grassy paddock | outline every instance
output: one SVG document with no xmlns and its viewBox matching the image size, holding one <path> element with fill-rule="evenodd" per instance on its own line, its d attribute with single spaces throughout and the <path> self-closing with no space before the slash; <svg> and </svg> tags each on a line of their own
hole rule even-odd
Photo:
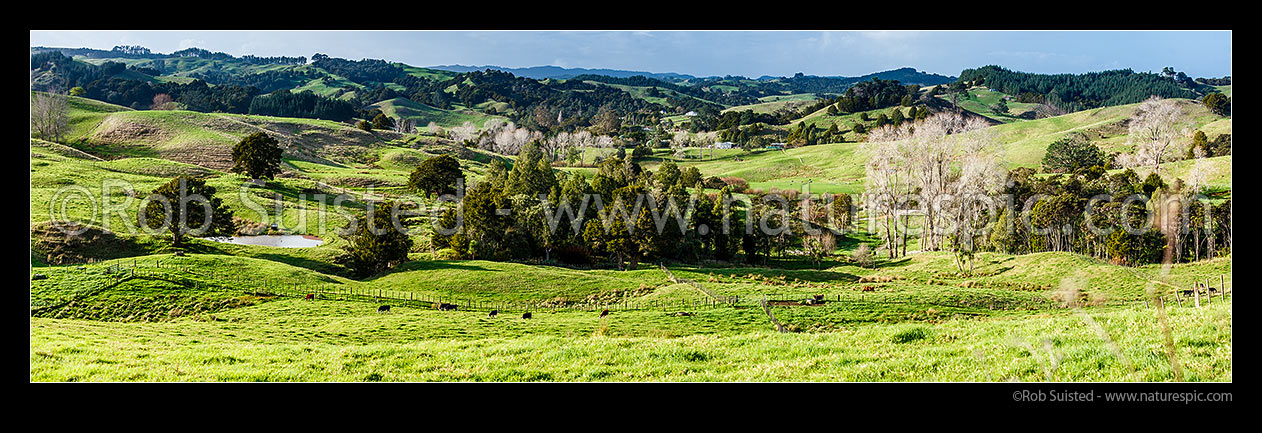
<svg viewBox="0 0 1262 433">
<path fill-rule="evenodd" d="M 33 381 L 676 381 L 1170 381 L 1176 377 L 1163 347 L 1164 337 L 1153 310 L 1135 307 L 1088 314 L 1105 332 L 1097 334 L 1081 315 L 1066 314 L 987 320 L 951 320 L 938 324 L 904 324 L 861 326 L 825 333 L 779 334 L 765 331 L 697 335 L 675 338 L 660 336 L 609 336 L 622 326 L 612 315 L 607 328 L 591 318 L 543 317 L 537 320 L 450 318 L 461 331 L 476 334 L 487 328 L 507 337 L 425 339 L 406 331 L 412 328 L 456 332 L 430 321 L 418 323 L 397 320 L 415 318 L 408 312 L 387 318 L 363 313 L 324 322 L 287 322 L 286 316 L 269 316 L 275 325 L 250 321 L 121 324 L 74 320 L 32 319 L 30 361 Z M 1231 381 L 1231 302 L 1205 308 L 1168 309 L 1171 332 L 1184 381 Z M 303 308 L 307 306 L 274 303 L 255 308 Z M 550 328 L 538 334 L 533 327 Z"/>
</svg>

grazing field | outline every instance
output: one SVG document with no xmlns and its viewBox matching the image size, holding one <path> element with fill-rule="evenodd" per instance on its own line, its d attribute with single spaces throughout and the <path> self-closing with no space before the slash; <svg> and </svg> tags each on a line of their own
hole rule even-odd
<svg viewBox="0 0 1262 433">
<path fill-rule="evenodd" d="M 560 313 L 527 320 L 509 317 L 490 319 L 479 314 L 405 310 L 385 315 L 369 312 L 368 306 L 306 304 L 302 301 L 278 301 L 234 311 L 234 315 L 211 322 L 187 320 L 158 323 L 119 323 L 58 319 L 32 319 L 30 362 L 33 381 L 761 381 L 1172 381 L 1176 375 L 1163 353 L 1163 332 L 1151 309 L 1132 307 L 1082 313 L 1068 312 L 987 320 L 953 319 L 936 324 L 902 324 L 855 326 L 829 332 L 784 334 L 741 330 L 739 320 L 701 314 L 686 318 L 664 317 L 663 313 L 619 314 L 600 320 L 590 314 Z M 1183 381 L 1231 381 L 1231 302 L 1204 308 L 1167 309 Z M 728 324 L 683 336 L 671 336 L 706 321 L 724 321 Z M 1090 321 L 1104 329 L 1105 337 L 1091 329 Z"/>
<path fill-rule="evenodd" d="M 352 211 L 361 211 L 369 199 L 411 197 L 405 183 L 421 163 L 440 154 L 454 155 L 470 183 L 483 179 L 495 160 L 511 165 L 517 158 L 461 146 L 436 135 L 359 130 L 349 124 L 320 120 L 170 111 L 141 111 L 70 97 L 70 131 L 61 143 L 30 139 L 31 191 L 30 375 L 32 381 L 1212 381 L 1232 381 L 1232 256 L 1172 265 L 1121 266 L 1068 252 L 1015 255 L 978 251 L 967 273 L 950 251 L 919 252 L 919 240 L 909 241 L 910 255 L 892 260 L 878 254 L 868 266 L 859 266 L 858 249 L 880 243 L 870 232 L 850 232 L 817 263 L 792 247 L 757 265 L 715 260 L 648 260 L 621 271 L 611 263 L 560 266 L 551 261 L 453 260 L 451 250 L 431 250 L 431 232 L 419 217 L 406 263 L 358 280 L 338 258 L 347 242 L 335 232 L 349 221 L 329 208 L 341 193 Z M 714 150 L 674 161 L 708 176 L 744 178 L 754 191 L 786 190 L 862 194 L 867 156 L 862 142 L 848 141 L 780 150 Z M 237 216 L 269 233 L 317 235 L 325 242 L 312 248 L 253 247 L 192 238 L 178 255 L 166 236 L 132 231 L 141 197 L 179 174 L 205 178 Z M 1136 110 L 1134 104 L 992 126 L 995 136 L 1005 147 L 1004 164 L 1038 169 L 1048 144 L 1072 131 L 1081 131 L 1110 152 L 1132 150 L 1124 123 Z M 286 145 L 281 176 L 258 185 L 229 170 L 231 146 L 252 132 L 276 135 Z M 1162 174 L 1186 178 L 1198 163 L 1215 169 L 1205 183 L 1218 201 L 1231 196 L 1231 155 L 1162 165 Z M 392 115 L 451 125 L 493 116 L 433 109 L 401 98 L 374 105 Z M 1190 127 L 1214 136 L 1231 133 L 1231 122 L 1190 101 L 1181 103 Z M 1225 289 L 1212 298 L 1180 297 L 1177 292 L 1200 282 Z M 821 110 L 798 120 L 820 126 L 857 119 L 858 113 L 831 117 Z M 559 169 L 595 174 L 592 162 L 617 150 L 586 148 L 582 167 Z M 639 161 L 644 170 L 658 171 L 671 152 L 659 149 Z M 90 230 L 78 237 L 56 231 L 57 220 L 81 221 Z M 785 95 L 748 108 L 763 109 L 806 101 L 805 95 Z M 68 186 L 86 196 L 63 201 Z M 999 96 L 976 92 L 977 105 Z M 443 74 L 417 68 L 413 75 Z"/>
<path fill-rule="evenodd" d="M 404 98 L 395 98 L 370 105 L 369 108 L 377 108 L 390 117 L 408 119 L 414 121 L 417 128 L 423 128 L 432 122 L 440 126 L 447 127 L 462 126 L 466 121 L 477 127 L 482 127 L 488 120 L 495 119 L 508 120 L 502 117 L 489 115 L 468 110 L 459 111 L 438 109 L 424 104 L 420 104 Z"/>
<path fill-rule="evenodd" d="M 976 87 L 968 90 L 967 96 L 958 100 L 958 105 L 964 109 L 1003 123 L 1020 122 L 1025 120 L 1018 116 L 1033 110 L 1040 104 L 1016 102 L 1009 100 L 1004 101 L 1008 108 L 1007 113 L 998 113 L 993 109 L 1000 101 L 1005 99 L 1008 95 L 982 87 Z M 950 101 L 950 97 L 941 95 L 936 97 L 945 101 Z"/>
</svg>

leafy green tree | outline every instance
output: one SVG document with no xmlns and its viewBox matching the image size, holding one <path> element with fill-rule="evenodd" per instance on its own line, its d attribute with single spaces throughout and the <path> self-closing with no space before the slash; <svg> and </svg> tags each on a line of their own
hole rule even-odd
<svg viewBox="0 0 1262 433">
<path fill-rule="evenodd" d="M 1006 103 L 1006 100 L 1000 99 L 997 103 L 992 106 L 992 111 L 998 114 L 1008 114 L 1009 108 Z"/>
<path fill-rule="evenodd" d="M 681 176 L 681 172 L 675 162 L 670 160 L 665 160 L 659 167 L 657 172 L 654 176 L 654 180 L 658 187 L 663 189 L 667 189 L 677 184 Z"/>
<path fill-rule="evenodd" d="M 279 142 L 268 134 L 262 132 L 258 132 L 248 136 L 233 147 L 232 153 L 233 165 L 231 171 L 237 173 L 244 173 L 254 179 L 271 179 L 281 171 L 280 167 L 283 148 L 279 146 Z"/>
<path fill-rule="evenodd" d="M 383 113 L 378 113 L 372 120 L 373 129 L 385 129 L 387 130 L 393 127 L 395 123 L 393 119 Z"/>
<path fill-rule="evenodd" d="M 527 194 L 533 198 L 540 194 L 548 195 L 552 188 L 558 185 L 554 171 L 536 143 L 530 142 L 523 146 L 506 178 L 507 195 Z"/>
<path fill-rule="evenodd" d="M 1207 144 L 1206 151 L 1206 157 L 1217 157 L 1231 154 L 1231 133 L 1225 133 L 1219 135 L 1211 142 Z"/>
<path fill-rule="evenodd" d="M 1166 186 L 1166 185 L 1162 178 L 1156 173 L 1151 173 L 1144 181 L 1139 189 L 1145 194 L 1151 196 L 1156 191 L 1163 190 Z"/>
<path fill-rule="evenodd" d="M 440 196 L 444 194 L 457 194 L 457 182 L 465 177 L 461 170 L 459 160 L 449 155 L 440 155 L 423 161 L 411 174 L 408 183 L 408 187 L 415 191 L 424 193 L 427 198 L 434 196 Z"/>
<path fill-rule="evenodd" d="M 690 166 L 685 168 L 681 171 L 678 184 L 686 188 L 691 188 L 695 187 L 697 183 L 701 181 L 702 175 L 699 170 L 694 166 Z"/>
<path fill-rule="evenodd" d="M 235 230 L 232 211 L 223 204 L 221 199 L 215 196 L 216 189 L 206 184 L 204 180 L 185 176 L 178 176 L 167 183 L 155 189 L 146 201 L 141 213 L 142 221 L 148 229 L 162 229 L 171 232 L 174 248 L 182 248 L 186 236 L 231 236 Z"/>
<path fill-rule="evenodd" d="M 1053 142 L 1048 148 L 1042 162 L 1045 171 L 1052 172 L 1073 172 L 1097 165 L 1107 166 L 1108 162 L 1104 152 L 1091 142 L 1084 134 L 1073 132 Z"/>
<path fill-rule="evenodd" d="M 1208 146 L 1209 142 L 1207 136 L 1203 131 L 1197 130 L 1193 137 L 1192 143 L 1189 147 L 1185 157 L 1187 159 L 1193 159 L 1195 156 L 1195 149 L 1199 147 L 1206 156 L 1209 156 L 1209 151 Z"/>
<path fill-rule="evenodd" d="M 1219 92 L 1215 92 L 1207 95 L 1202 98 L 1202 103 L 1213 112 L 1221 116 L 1229 116 L 1231 112 L 1231 103 L 1230 98 Z"/>
<path fill-rule="evenodd" d="M 370 211 L 359 217 L 342 235 L 347 244 L 343 246 L 343 254 L 337 257 L 336 261 L 345 266 L 358 278 L 365 278 L 387 270 L 408 260 L 408 252 L 412 249 L 413 242 L 406 232 L 396 227 L 398 215 L 393 212 L 396 208 L 393 203 L 374 203 Z"/>
</svg>

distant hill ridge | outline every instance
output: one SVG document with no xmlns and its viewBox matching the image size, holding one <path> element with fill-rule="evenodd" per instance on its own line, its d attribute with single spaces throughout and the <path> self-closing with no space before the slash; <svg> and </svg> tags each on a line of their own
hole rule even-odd
<svg viewBox="0 0 1262 433">
<path fill-rule="evenodd" d="M 658 73 L 598 68 L 594 69 L 582 68 L 567 68 L 556 66 L 537 66 L 521 68 L 512 68 L 490 65 L 477 66 L 455 65 L 426 66 L 426 68 L 461 73 L 486 70 L 487 69 L 509 72 L 516 76 L 535 79 L 567 79 L 582 75 L 602 75 L 620 78 L 626 78 L 634 76 L 641 76 L 670 81 L 677 81 L 690 80 L 699 78 L 693 75 L 674 73 Z"/>
<path fill-rule="evenodd" d="M 725 78 L 716 76 L 704 77 L 671 72 L 663 73 L 610 69 L 566 68 L 558 66 L 539 66 L 520 68 L 511 68 L 492 65 L 474 66 L 460 65 L 445 65 L 429 66 L 425 68 L 461 73 L 491 69 L 511 73 L 516 76 L 537 79 L 568 79 L 583 75 L 601 75 L 622 78 L 641 76 L 672 82 L 702 79 Z M 825 79 L 834 79 L 849 82 L 865 81 L 874 78 L 886 80 L 895 80 L 909 84 L 930 85 L 943 84 L 955 81 L 956 77 L 918 71 L 910 66 L 896 69 L 868 74 L 856 77 L 802 75 L 806 77 Z M 755 79 L 759 81 L 784 80 L 790 77 L 765 75 Z"/>
</svg>

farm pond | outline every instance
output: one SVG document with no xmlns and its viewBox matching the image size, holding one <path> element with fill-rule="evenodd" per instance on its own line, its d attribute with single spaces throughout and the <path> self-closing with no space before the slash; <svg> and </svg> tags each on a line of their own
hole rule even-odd
<svg viewBox="0 0 1262 433">
<path fill-rule="evenodd" d="M 306 248 L 315 247 L 321 245 L 324 241 L 316 236 L 306 235 L 257 235 L 254 236 L 207 237 L 206 239 L 218 242 L 245 245 L 250 245 L 289 248 Z"/>
</svg>

